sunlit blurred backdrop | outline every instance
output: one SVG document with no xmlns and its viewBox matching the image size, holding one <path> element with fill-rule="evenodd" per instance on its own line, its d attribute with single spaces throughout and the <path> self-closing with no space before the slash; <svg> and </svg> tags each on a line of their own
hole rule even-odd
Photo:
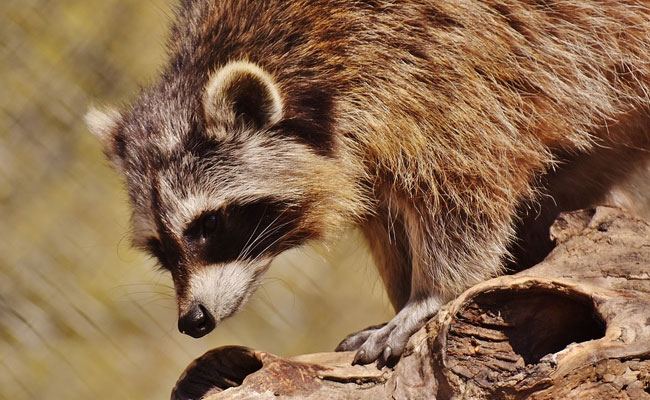
<svg viewBox="0 0 650 400">
<path fill-rule="evenodd" d="M 139 85 L 154 79 L 163 59 L 163 44 L 173 5 L 170 0 L 1 0 L 0 5 L 0 399 L 167 399 L 175 380 L 190 361 L 212 348 L 229 344 L 241 344 L 284 356 L 331 350 L 346 333 L 389 319 L 391 310 L 362 241 L 353 233 L 331 249 L 311 248 L 284 255 L 274 263 L 262 287 L 242 312 L 220 326 L 214 333 L 198 341 L 177 333 L 174 297 L 169 276 L 153 269 L 153 262 L 129 247 L 127 201 L 121 182 L 101 154 L 100 146 L 84 127 L 83 116 L 90 104 L 115 104 L 133 99 Z"/>
</svg>

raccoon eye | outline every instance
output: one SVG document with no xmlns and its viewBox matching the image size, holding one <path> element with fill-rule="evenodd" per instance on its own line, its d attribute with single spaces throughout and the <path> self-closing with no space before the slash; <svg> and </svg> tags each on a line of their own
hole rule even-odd
<svg viewBox="0 0 650 400">
<path fill-rule="evenodd" d="M 201 236 L 204 238 L 208 236 L 213 233 L 216 229 L 218 224 L 218 220 L 217 216 L 213 214 L 209 214 L 204 217 L 201 224 Z"/>
</svg>

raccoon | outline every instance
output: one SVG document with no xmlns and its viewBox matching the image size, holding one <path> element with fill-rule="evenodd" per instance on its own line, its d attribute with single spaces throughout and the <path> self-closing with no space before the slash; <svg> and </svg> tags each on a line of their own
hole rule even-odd
<svg viewBox="0 0 650 400">
<path fill-rule="evenodd" d="M 546 230 L 557 212 L 607 201 L 622 203 L 627 198 L 620 188 L 626 177 L 647 167 L 650 108 L 650 0 L 569 1 L 473 0 L 219 0 L 183 0 L 179 6 L 168 43 L 169 59 L 158 82 L 143 89 L 137 100 L 122 109 L 90 110 L 87 124 L 103 144 L 106 155 L 125 178 L 132 208 L 133 244 L 154 255 L 172 275 L 178 302 L 180 332 L 199 338 L 240 309 L 259 284 L 275 255 L 313 240 L 333 240 L 346 228 L 357 226 L 365 234 L 396 316 L 389 322 L 348 336 L 337 350 L 357 350 L 353 363 L 395 360 L 403 353 L 408 338 L 444 305 L 468 287 L 504 272 L 506 265 L 526 265 L 539 260 L 549 248 Z"/>
</svg>

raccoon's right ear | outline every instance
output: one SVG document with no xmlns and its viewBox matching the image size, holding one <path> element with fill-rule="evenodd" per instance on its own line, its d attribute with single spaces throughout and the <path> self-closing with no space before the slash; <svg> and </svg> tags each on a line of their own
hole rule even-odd
<svg viewBox="0 0 650 400">
<path fill-rule="evenodd" d="M 277 123 L 283 117 L 283 104 L 278 85 L 270 75 L 255 64 L 246 61 L 230 62 L 217 71 L 210 77 L 203 96 L 204 113 L 209 123 L 229 122 L 234 123 L 243 123 L 254 128 L 261 129 Z"/>
<path fill-rule="evenodd" d="M 105 155 L 119 168 L 122 161 L 117 153 L 116 139 L 118 135 L 118 130 L 121 114 L 115 109 L 99 109 L 92 106 L 84 117 L 85 121 L 90 131 L 98 138 L 102 145 Z"/>
</svg>

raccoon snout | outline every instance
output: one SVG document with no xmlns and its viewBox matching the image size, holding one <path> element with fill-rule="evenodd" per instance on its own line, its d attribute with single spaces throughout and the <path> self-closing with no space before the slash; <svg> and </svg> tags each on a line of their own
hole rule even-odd
<svg viewBox="0 0 650 400">
<path fill-rule="evenodd" d="M 178 322 L 178 328 L 180 332 L 195 338 L 199 338 L 207 334 L 213 330 L 216 324 L 214 318 L 206 308 L 201 303 L 194 303 L 190 308 L 185 315 L 180 316 Z"/>
</svg>

